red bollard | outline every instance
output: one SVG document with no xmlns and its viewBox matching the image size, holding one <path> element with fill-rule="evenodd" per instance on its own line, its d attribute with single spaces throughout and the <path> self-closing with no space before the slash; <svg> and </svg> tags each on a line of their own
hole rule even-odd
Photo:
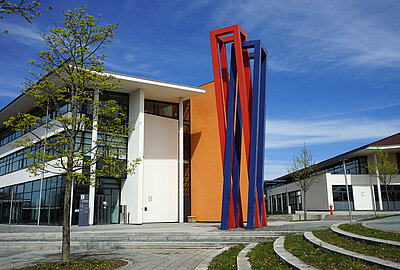
<svg viewBox="0 0 400 270">
<path fill-rule="evenodd" d="M 333 215 L 333 207 L 334 206 L 330 205 L 330 214 Z"/>
</svg>

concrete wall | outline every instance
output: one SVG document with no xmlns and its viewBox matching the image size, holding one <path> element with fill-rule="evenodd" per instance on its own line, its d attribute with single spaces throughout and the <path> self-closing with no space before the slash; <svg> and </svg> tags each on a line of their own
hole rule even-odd
<svg viewBox="0 0 400 270">
<path fill-rule="evenodd" d="M 178 121 L 175 119 L 171 119 L 155 115 L 145 114 L 144 137 L 145 135 L 144 148 L 144 159 L 143 204 L 143 222 L 178 222 Z"/>
<path fill-rule="evenodd" d="M 127 156 L 128 160 L 133 160 L 139 157 L 143 159 L 144 151 L 144 95 L 143 90 L 139 89 L 129 95 L 129 120 L 136 129 L 129 135 L 128 142 L 128 154 Z M 142 204 L 143 200 L 142 196 L 143 190 L 143 170 L 144 166 L 143 160 L 136 169 L 135 174 L 128 175 L 126 180 L 122 181 L 121 186 L 121 205 L 127 205 L 127 210 L 129 218 L 129 223 L 140 224 L 143 222 L 143 209 Z"/>
</svg>

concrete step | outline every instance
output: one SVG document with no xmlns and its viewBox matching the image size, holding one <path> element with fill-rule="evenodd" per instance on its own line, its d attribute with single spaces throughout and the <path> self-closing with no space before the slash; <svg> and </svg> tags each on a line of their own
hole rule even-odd
<svg viewBox="0 0 400 270">
<path fill-rule="evenodd" d="M 225 247 L 232 246 L 236 244 L 249 244 L 249 241 L 223 242 L 210 242 L 206 241 L 190 242 L 136 242 L 132 241 L 128 242 L 99 242 L 71 241 L 71 249 L 89 249 L 87 250 L 95 249 L 131 249 L 162 248 L 172 248 L 176 249 L 197 248 L 220 248 Z M 0 247 L 0 250 L 22 250 L 26 251 L 31 250 L 61 250 L 61 241 L 59 242 L 35 241 L 37 242 L 21 242 L 23 241 L 15 243 L 11 242 L 3 242 Z M 268 240 L 272 241 L 275 239 L 270 239 Z"/>
<path fill-rule="evenodd" d="M 210 242 L 231 242 L 244 241 L 254 242 L 267 241 L 287 234 L 287 232 L 273 231 L 266 232 L 256 232 L 212 233 L 185 233 L 181 234 L 177 233 L 124 233 L 126 234 L 118 233 L 109 233 L 105 234 L 101 233 L 71 233 L 71 241 L 105 242 L 109 241 L 114 242 L 128 241 L 147 242 L 163 242 L 167 241 L 174 242 L 193 242 L 197 241 Z M 61 241 L 61 233 L 33 233 L 29 234 L 23 233 L 18 234 L 0 234 L 0 243 L 13 242 L 34 241 Z"/>
</svg>

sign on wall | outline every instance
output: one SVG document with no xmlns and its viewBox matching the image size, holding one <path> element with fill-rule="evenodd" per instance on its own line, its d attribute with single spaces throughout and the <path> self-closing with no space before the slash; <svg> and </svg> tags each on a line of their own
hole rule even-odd
<svg viewBox="0 0 400 270">
<path fill-rule="evenodd" d="M 81 194 L 80 196 L 79 211 L 79 215 L 78 226 L 88 226 L 89 212 L 89 194 Z"/>
</svg>

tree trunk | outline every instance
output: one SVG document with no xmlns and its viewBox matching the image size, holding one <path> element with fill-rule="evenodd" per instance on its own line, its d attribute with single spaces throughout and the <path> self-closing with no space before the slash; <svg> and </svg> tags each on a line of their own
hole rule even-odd
<svg viewBox="0 0 400 270">
<path fill-rule="evenodd" d="M 70 177 L 66 177 L 65 189 L 64 198 L 63 221 L 62 240 L 62 252 L 61 261 L 64 263 L 69 263 L 70 259 L 70 220 L 71 198 L 72 180 Z"/>
<path fill-rule="evenodd" d="M 386 198 L 387 200 L 388 208 L 389 212 L 391 210 L 390 207 L 390 201 L 388 192 L 388 188 L 386 184 L 385 185 Z"/>
<path fill-rule="evenodd" d="M 304 220 L 307 220 L 307 212 L 306 197 L 306 193 L 304 190 L 303 194 L 304 192 L 304 199 L 303 197 L 304 205 Z"/>
</svg>

